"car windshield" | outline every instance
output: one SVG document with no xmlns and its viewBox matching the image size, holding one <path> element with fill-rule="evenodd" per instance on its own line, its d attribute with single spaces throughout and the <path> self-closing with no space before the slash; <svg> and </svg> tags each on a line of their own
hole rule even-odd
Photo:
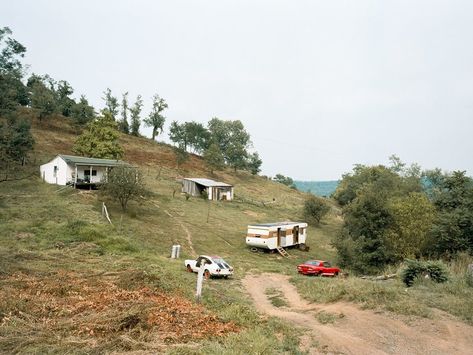
<svg viewBox="0 0 473 355">
<path fill-rule="evenodd" d="M 320 263 L 317 261 L 309 261 L 305 262 L 306 265 L 310 265 L 319 266 Z"/>
<path fill-rule="evenodd" d="M 229 264 L 225 262 L 226 261 L 221 258 L 213 258 L 213 261 L 222 269 L 228 269 L 230 268 Z"/>
</svg>

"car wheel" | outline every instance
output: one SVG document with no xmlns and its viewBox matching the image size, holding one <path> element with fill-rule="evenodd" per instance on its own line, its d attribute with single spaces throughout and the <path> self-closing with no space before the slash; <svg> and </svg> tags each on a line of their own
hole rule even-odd
<svg viewBox="0 0 473 355">
<path fill-rule="evenodd" d="M 188 272 L 193 272 L 193 271 L 190 265 L 187 265 L 187 268 L 186 268 Z"/>
<path fill-rule="evenodd" d="M 228 275 L 224 275 L 224 278 L 227 279 L 228 279 Z"/>
<path fill-rule="evenodd" d="M 211 275 L 209 271 L 210 270 L 206 270 L 205 269 L 204 274 L 205 279 L 210 279 Z"/>
<path fill-rule="evenodd" d="M 335 272 L 334 275 L 336 277 L 340 274 L 337 272 Z"/>
</svg>

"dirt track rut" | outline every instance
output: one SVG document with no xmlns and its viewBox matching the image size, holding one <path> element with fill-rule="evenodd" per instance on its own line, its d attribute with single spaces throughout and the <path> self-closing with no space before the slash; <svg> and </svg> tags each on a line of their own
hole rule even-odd
<svg viewBox="0 0 473 355">
<path fill-rule="evenodd" d="M 301 298 L 296 289 L 289 281 L 289 277 L 277 274 L 247 275 L 243 280 L 243 285 L 253 300 L 256 308 L 262 313 L 281 318 L 295 325 L 308 330 L 302 338 L 301 348 L 312 354 L 325 353 L 348 354 L 473 354 L 473 327 L 457 321 L 444 314 L 439 314 L 439 319 L 408 318 L 386 313 L 378 313 L 368 310 L 362 310 L 354 305 L 340 302 L 331 304 L 311 304 Z M 288 306 L 279 308 L 272 305 L 265 292 L 269 288 L 274 288 L 280 290 L 288 302 Z M 334 323 L 322 324 L 317 319 L 317 313 L 322 311 L 336 316 Z M 314 346 L 314 340 L 318 345 Z"/>
</svg>

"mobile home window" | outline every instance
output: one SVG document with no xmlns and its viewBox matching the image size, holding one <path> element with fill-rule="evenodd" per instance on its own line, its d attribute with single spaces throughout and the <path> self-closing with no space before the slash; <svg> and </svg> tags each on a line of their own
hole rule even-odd
<svg viewBox="0 0 473 355">
<path fill-rule="evenodd" d="M 90 170 L 85 170 L 84 173 L 85 176 L 89 176 L 90 174 Z M 92 176 L 96 176 L 97 174 L 97 170 L 92 170 Z"/>
<path fill-rule="evenodd" d="M 59 166 L 54 166 L 54 170 L 53 171 L 55 177 L 57 175 L 58 167 Z"/>
</svg>

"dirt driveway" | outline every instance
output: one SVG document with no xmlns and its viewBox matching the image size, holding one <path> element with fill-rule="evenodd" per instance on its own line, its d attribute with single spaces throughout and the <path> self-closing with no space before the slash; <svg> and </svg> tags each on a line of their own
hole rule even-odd
<svg viewBox="0 0 473 355">
<path fill-rule="evenodd" d="M 318 304 L 311 304 L 301 298 L 296 289 L 289 281 L 289 277 L 283 275 L 266 273 L 257 275 L 248 275 L 242 280 L 243 285 L 253 300 L 256 308 L 263 313 L 281 318 L 297 326 L 307 329 L 302 338 L 301 350 L 307 351 L 311 354 L 325 353 L 348 354 L 473 354 L 473 328 L 444 314 L 439 314 L 439 319 L 408 318 L 384 312 L 380 313 L 368 310 L 362 310 L 354 305 L 348 303 Z M 277 290 L 286 300 L 288 306 L 278 307 L 273 306 L 266 293 L 268 289 Z M 329 317 L 330 322 L 321 321 L 321 316 Z"/>
</svg>

